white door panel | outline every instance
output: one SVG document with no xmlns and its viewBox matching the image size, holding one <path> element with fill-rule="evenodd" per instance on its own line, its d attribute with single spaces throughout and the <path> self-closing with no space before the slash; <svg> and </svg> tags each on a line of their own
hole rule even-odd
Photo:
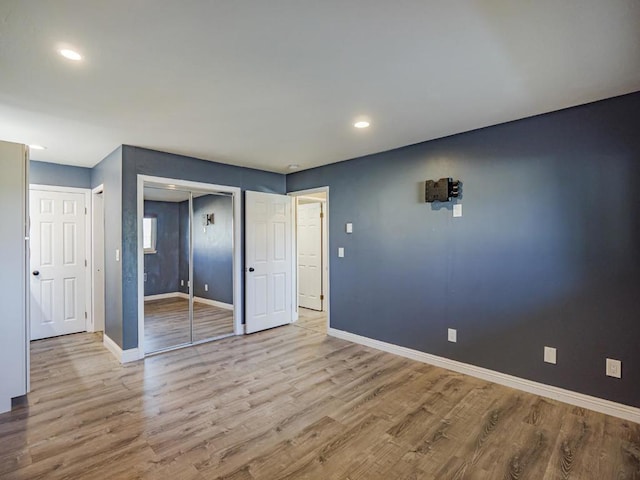
<svg viewBox="0 0 640 480">
<path fill-rule="evenodd" d="M 48 191 L 30 190 L 31 250 L 30 268 L 31 272 L 31 340 L 85 331 L 85 277 L 86 273 L 85 230 L 85 199 L 84 194 Z"/>
<path fill-rule="evenodd" d="M 302 307 L 322 311 L 322 281 L 323 277 L 322 268 L 322 202 L 313 203 L 299 204 L 297 208 L 297 249 L 298 271 L 298 305 Z"/>
<path fill-rule="evenodd" d="M 250 333 L 290 323 L 292 319 L 291 284 L 292 251 L 291 236 L 292 230 L 291 208 L 292 200 L 289 196 L 246 191 L 245 201 L 246 225 L 245 265 L 246 320 L 245 331 Z"/>
</svg>

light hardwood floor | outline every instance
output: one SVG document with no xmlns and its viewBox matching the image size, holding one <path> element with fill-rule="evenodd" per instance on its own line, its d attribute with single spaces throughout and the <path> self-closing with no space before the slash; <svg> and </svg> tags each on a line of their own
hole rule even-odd
<svg viewBox="0 0 640 480">
<path fill-rule="evenodd" d="M 246 336 L 235 337 L 167 353 L 122 366 L 102 346 L 99 334 L 80 334 L 32 342 L 32 389 L 27 405 L 0 416 L 0 479 L 130 479 L 141 478 L 178 480 L 331 479 L 353 480 L 450 479 L 640 479 L 640 425 L 559 403 L 324 335 L 300 323 Z"/>
<path fill-rule="evenodd" d="M 156 351 L 190 342 L 189 304 L 187 299 L 179 298 L 169 298 L 167 299 L 151 300 L 145 301 L 145 341 L 144 346 L 147 353 Z M 233 311 L 194 301 L 194 314 L 193 337 L 195 342 L 234 333 L 233 318 Z"/>
<path fill-rule="evenodd" d="M 299 307 L 298 312 L 298 319 L 295 325 L 299 327 L 305 328 L 322 333 L 326 333 L 328 329 L 326 312 L 310 310 L 305 308 Z"/>
</svg>

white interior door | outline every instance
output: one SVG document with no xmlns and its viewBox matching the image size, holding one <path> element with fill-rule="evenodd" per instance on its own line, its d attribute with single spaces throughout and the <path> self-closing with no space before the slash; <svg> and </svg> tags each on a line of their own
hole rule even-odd
<svg viewBox="0 0 640 480">
<path fill-rule="evenodd" d="M 78 332 L 86 330 L 85 287 L 86 264 L 85 239 L 85 199 L 84 194 L 48 191 L 30 190 L 31 250 L 30 267 L 31 319 L 31 340 Z"/>
<path fill-rule="evenodd" d="M 245 198 L 245 260 L 246 334 L 290 323 L 292 319 L 292 286 L 291 282 L 292 262 L 292 197 L 281 195 L 247 191 Z"/>
<path fill-rule="evenodd" d="M 322 202 L 297 204 L 297 249 L 298 271 L 298 306 L 319 311 L 322 311 Z"/>
</svg>

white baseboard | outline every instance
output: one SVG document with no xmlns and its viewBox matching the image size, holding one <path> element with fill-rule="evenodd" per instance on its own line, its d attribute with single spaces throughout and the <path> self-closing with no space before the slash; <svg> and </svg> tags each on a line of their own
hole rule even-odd
<svg viewBox="0 0 640 480">
<path fill-rule="evenodd" d="M 523 391 L 620 418 L 640 424 L 640 409 L 615 402 L 560 388 L 532 381 L 442 357 L 362 336 L 333 328 L 328 328 L 328 334 L 335 337 L 398 355 L 418 361 L 492 382 Z"/>
<path fill-rule="evenodd" d="M 141 358 L 138 348 L 130 349 L 123 351 L 119 345 L 111 339 L 105 334 L 103 334 L 103 344 L 116 358 L 120 363 L 127 363 L 139 360 Z"/>
<path fill-rule="evenodd" d="M 169 292 L 167 293 L 159 294 L 144 296 L 144 301 L 158 300 L 178 297 L 182 298 L 182 295 L 186 295 L 179 292 Z M 188 299 L 188 294 L 187 297 Z"/>
<path fill-rule="evenodd" d="M 189 299 L 189 294 L 181 292 L 171 292 L 167 293 L 145 296 L 144 301 L 165 299 L 172 298 L 178 298 Z M 230 304 L 214 300 L 201 297 L 194 297 L 194 301 L 197 302 L 229 310 L 233 310 L 234 308 L 232 304 Z"/>
</svg>

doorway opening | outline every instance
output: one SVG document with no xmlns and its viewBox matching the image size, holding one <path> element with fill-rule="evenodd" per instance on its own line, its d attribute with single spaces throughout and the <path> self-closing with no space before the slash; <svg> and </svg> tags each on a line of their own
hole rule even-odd
<svg viewBox="0 0 640 480">
<path fill-rule="evenodd" d="M 91 237 L 92 247 L 91 245 L 92 270 L 91 274 L 92 310 L 91 321 L 88 327 L 88 331 L 93 332 L 104 331 L 105 317 L 105 272 L 104 268 L 105 264 L 104 245 L 104 185 L 100 185 L 92 190 L 92 198 L 91 207 L 92 213 L 91 222 L 92 226 Z"/>
<path fill-rule="evenodd" d="M 241 303 L 239 299 L 240 263 L 238 244 L 240 207 L 239 202 L 240 188 L 138 175 L 138 316 L 139 356 L 162 352 L 241 334 Z"/>
<path fill-rule="evenodd" d="M 326 333 L 330 325 L 329 252 L 329 187 L 324 187 L 289 193 L 294 197 L 295 217 L 294 235 L 295 257 L 294 278 L 297 320 L 296 325 L 302 327 Z"/>
</svg>

